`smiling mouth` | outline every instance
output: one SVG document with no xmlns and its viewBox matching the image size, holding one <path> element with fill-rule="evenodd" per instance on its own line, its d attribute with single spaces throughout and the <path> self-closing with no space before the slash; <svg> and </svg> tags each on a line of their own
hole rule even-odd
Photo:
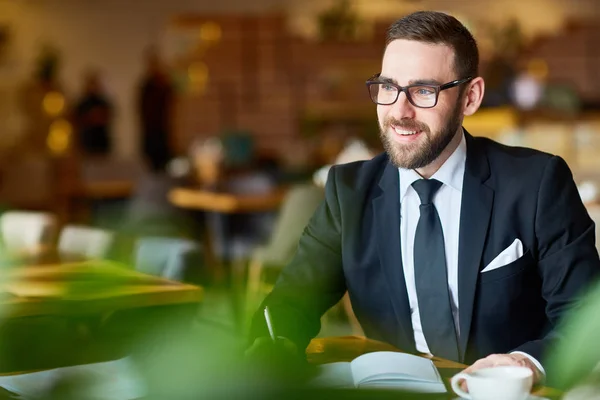
<svg viewBox="0 0 600 400">
<path fill-rule="evenodd" d="M 409 129 L 405 129 L 393 126 L 392 125 L 392 129 L 398 134 L 404 136 L 411 136 L 421 132 L 419 130 Z"/>
</svg>

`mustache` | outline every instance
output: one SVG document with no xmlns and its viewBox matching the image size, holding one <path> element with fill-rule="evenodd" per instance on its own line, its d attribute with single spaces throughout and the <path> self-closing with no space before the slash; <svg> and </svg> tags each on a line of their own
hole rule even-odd
<svg viewBox="0 0 600 400">
<path fill-rule="evenodd" d="M 385 128 L 389 128 L 393 126 L 401 129 L 415 131 L 429 132 L 429 128 L 427 124 L 414 120 L 398 120 L 392 117 L 385 120 L 384 125 Z"/>
</svg>

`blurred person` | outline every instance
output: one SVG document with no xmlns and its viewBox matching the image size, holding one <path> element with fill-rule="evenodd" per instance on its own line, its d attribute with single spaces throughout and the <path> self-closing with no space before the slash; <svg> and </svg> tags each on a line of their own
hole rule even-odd
<svg viewBox="0 0 600 400">
<path fill-rule="evenodd" d="M 348 291 L 355 314 L 367 337 L 387 342 L 405 351 L 436 356 L 471 364 L 467 372 L 488 366 L 517 365 L 531 368 L 537 383 L 545 376 L 541 357 L 559 338 L 555 328 L 580 291 L 600 273 L 600 262 L 595 245 L 594 225 L 583 205 L 567 164 L 559 157 L 531 149 L 504 146 L 489 139 L 472 137 L 462 126 L 463 118 L 476 113 L 484 97 L 485 82 L 478 74 L 479 57 L 477 43 L 469 31 L 454 17 L 438 12 L 416 12 L 393 23 L 388 32 L 381 72 L 367 81 L 371 99 L 376 105 L 384 153 L 370 160 L 331 167 L 326 185 L 326 198 L 304 230 L 295 257 L 287 267 L 253 319 L 250 338 L 252 352 L 259 352 L 268 330 L 261 309 L 269 306 L 276 334 L 295 344 L 299 355 L 320 329 L 320 317 Z"/>
<path fill-rule="evenodd" d="M 11 155 L 25 153 L 42 154 L 47 153 L 47 139 L 49 130 L 53 122 L 63 117 L 69 108 L 60 78 L 61 54 L 54 46 L 44 45 L 36 58 L 33 75 L 23 83 L 19 90 L 19 105 L 24 123 L 24 131 L 15 150 Z M 48 110 L 47 103 L 48 98 L 54 98 L 58 105 L 53 104 L 52 110 Z"/>
<path fill-rule="evenodd" d="M 163 171 L 171 156 L 169 137 L 173 96 L 173 88 L 168 75 L 156 51 L 152 48 L 147 54 L 145 75 L 142 80 L 139 91 L 138 102 L 138 109 L 140 121 L 142 144 L 142 152 L 153 171 Z"/>
<path fill-rule="evenodd" d="M 113 106 L 101 83 L 101 78 L 98 72 L 91 71 L 86 74 L 84 82 L 83 93 L 75 108 L 75 123 L 77 131 L 77 137 L 79 149 L 83 154 L 90 155 L 108 155 L 111 150 L 111 126 L 113 114 Z"/>
</svg>

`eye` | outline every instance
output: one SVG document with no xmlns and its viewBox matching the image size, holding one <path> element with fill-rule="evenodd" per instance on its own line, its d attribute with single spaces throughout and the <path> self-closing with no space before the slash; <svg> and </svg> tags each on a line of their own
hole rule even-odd
<svg viewBox="0 0 600 400">
<path fill-rule="evenodd" d="M 430 88 L 423 87 L 416 89 L 416 94 L 420 96 L 430 96 L 435 94 L 435 90 Z"/>
<path fill-rule="evenodd" d="M 383 83 L 383 84 L 379 85 L 381 86 L 381 90 L 386 91 L 394 91 L 397 89 L 392 85 Z"/>
</svg>

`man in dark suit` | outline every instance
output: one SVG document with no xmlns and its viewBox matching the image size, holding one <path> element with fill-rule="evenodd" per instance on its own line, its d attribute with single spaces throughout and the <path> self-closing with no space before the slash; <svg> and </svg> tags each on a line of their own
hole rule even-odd
<svg viewBox="0 0 600 400">
<path fill-rule="evenodd" d="M 400 19 L 390 27 L 381 72 L 366 82 L 371 98 L 376 105 L 385 153 L 371 160 L 333 167 L 328 177 L 325 200 L 306 227 L 293 261 L 284 269 L 272 293 L 266 298 L 277 333 L 304 349 L 320 328 L 320 316 L 348 291 L 356 315 L 368 337 L 388 342 L 406 351 L 431 354 L 471 364 L 471 370 L 494 365 L 524 365 L 533 370 L 537 381 L 545 374 L 540 361 L 546 347 L 556 338 L 554 329 L 581 289 L 600 272 L 600 263 L 595 246 L 594 225 L 582 203 L 568 166 L 561 158 L 530 149 L 508 147 L 484 138 L 474 138 L 462 128 L 463 117 L 477 112 L 484 94 L 484 80 L 478 76 L 478 50 L 474 38 L 458 20 L 442 13 L 418 12 Z M 253 339 L 268 334 L 261 312 L 253 321 Z"/>
</svg>

